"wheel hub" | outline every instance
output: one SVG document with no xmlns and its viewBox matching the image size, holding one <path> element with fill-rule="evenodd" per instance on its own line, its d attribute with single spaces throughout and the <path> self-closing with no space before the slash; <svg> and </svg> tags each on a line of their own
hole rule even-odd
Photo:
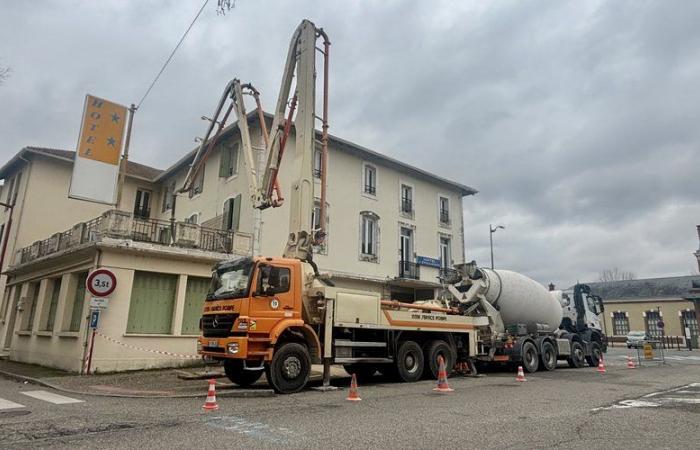
<svg viewBox="0 0 700 450">
<path fill-rule="evenodd" d="M 416 360 L 413 354 L 410 353 L 406 355 L 405 360 L 405 366 L 408 370 L 411 373 L 415 372 L 416 368 L 417 370 Z"/>
<path fill-rule="evenodd" d="M 301 372 L 301 368 L 302 364 L 299 358 L 295 356 L 291 356 L 284 360 L 283 364 L 282 371 L 286 379 L 293 379 L 299 376 Z"/>
</svg>

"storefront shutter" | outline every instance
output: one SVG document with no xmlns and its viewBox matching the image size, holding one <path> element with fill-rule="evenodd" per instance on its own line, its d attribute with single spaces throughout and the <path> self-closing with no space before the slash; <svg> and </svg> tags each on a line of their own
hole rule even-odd
<svg viewBox="0 0 700 450">
<path fill-rule="evenodd" d="M 199 320 L 202 315 L 202 310 L 203 306 L 210 282 L 210 278 L 188 277 L 187 283 L 183 316 L 183 320 L 181 332 L 184 335 L 199 335 Z"/>
<path fill-rule="evenodd" d="M 176 294 L 178 276 L 174 275 L 137 271 L 134 274 L 127 327 L 127 333 L 160 334 L 170 334 Z"/>
</svg>

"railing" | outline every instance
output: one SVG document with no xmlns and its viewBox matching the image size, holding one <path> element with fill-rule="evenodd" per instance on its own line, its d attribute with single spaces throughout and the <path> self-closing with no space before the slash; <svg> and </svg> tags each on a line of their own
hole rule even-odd
<svg viewBox="0 0 700 450">
<path fill-rule="evenodd" d="M 364 192 L 371 195 L 376 195 L 376 186 L 368 184 L 365 184 L 364 188 Z"/>
<path fill-rule="evenodd" d="M 75 225 L 70 229 L 53 235 L 43 240 L 34 242 L 32 245 L 19 249 L 16 253 L 14 264 L 23 264 L 51 254 L 77 247 L 85 243 L 101 241 L 104 237 L 118 239 L 130 239 L 134 241 L 189 248 L 197 248 L 204 251 L 223 253 L 231 253 L 235 250 L 239 253 L 248 253 L 250 249 L 250 235 L 233 231 L 208 228 L 176 221 L 174 230 L 171 221 L 155 219 L 145 219 L 122 211 L 112 210 L 97 218 Z"/>
<path fill-rule="evenodd" d="M 399 278 L 415 279 L 419 279 L 419 266 L 415 263 L 407 261 L 399 261 Z"/>
<path fill-rule="evenodd" d="M 449 225 L 450 223 L 449 212 L 444 210 L 441 210 L 440 213 L 440 223 L 442 224 Z"/>
<path fill-rule="evenodd" d="M 413 212 L 412 200 L 403 199 L 401 203 L 401 212 L 404 213 L 408 214 L 412 214 Z"/>
<path fill-rule="evenodd" d="M 321 178 L 322 170 L 320 169 L 313 169 L 313 174 L 314 178 Z"/>
<path fill-rule="evenodd" d="M 449 268 L 439 268 L 439 279 L 444 280 L 448 283 L 455 283 L 459 280 L 460 276 L 459 272 L 457 270 Z"/>
</svg>

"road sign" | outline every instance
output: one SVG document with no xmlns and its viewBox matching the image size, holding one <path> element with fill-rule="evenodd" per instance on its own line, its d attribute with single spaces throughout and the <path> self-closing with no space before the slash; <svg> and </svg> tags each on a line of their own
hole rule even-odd
<svg viewBox="0 0 700 450">
<path fill-rule="evenodd" d="M 644 343 L 644 358 L 647 360 L 652 360 L 653 358 L 653 349 L 652 344 L 648 343 Z"/>
<path fill-rule="evenodd" d="M 112 293 L 116 287 L 116 276 L 110 270 L 104 269 L 99 269 L 90 273 L 86 281 L 86 287 L 90 293 L 97 297 L 105 297 Z"/>
<path fill-rule="evenodd" d="M 416 259 L 416 264 L 431 267 L 440 268 L 441 266 L 441 260 L 439 259 L 423 256 L 417 256 Z"/>
<path fill-rule="evenodd" d="M 95 329 L 97 328 L 99 320 L 100 312 L 100 310 L 92 310 L 90 316 L 90 328 Z"/>
<path fill-rule="evenodd" d="M 90 299 L 90 303 L 89 305 L 91 309 L 98 309 L 102 310 L 107 309 L 109 301 L 109 298 L 97 297 L 93 297 Z"/>
</svg>

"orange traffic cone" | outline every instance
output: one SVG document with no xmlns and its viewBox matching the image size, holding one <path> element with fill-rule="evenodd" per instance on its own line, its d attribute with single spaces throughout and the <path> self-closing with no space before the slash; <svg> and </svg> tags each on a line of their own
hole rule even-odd
<svg viewBox="0 0 700 450">
<path fill-rule="evenodd" d="M 439 354 L 438 359 L 439 364 L 438 381 L 437 386 L 432 390 L 441 393 L 453 392 L 455 389 L 450 388 L 447 381 L 447 373 L 444 358 Z"/>
<path fill-rule="evenodd" d="M 518 370 L 516 378 L 516 381 L 520 382 L 524 382 L 527 381 L 524 375 L 523 367 L 522 366 L 518 366 Z"/>
<path fill-rule="evenodd" d="M 213 377 L 209 382 L 208 394 L 205 403 L 202 408 L 207 411 L 214 410 L 218 410 L 219 407 L 216 400 L 216 396 L 215 389 L 216 381 Z"/>
<path fill-rule="evenodd" d="M 602 356 L 599 360 L 599 363 L 597 368 L 597 372 L 602 374 L 606 373 L 605 365 L 604 364 Z"/>
<path fill-rule="evenodd" d="M 352 376 L 350 390 L 348 396 L 345 400 L 352 401 L 360 401 L 361 399 L 358 392 L 358 388 L 357 383 L 356 376 L 353 372 Z"/>
<path fill-rule="evenodd" d="M 628 355 L 627 358 L 627 368 L 630 369 L 636 369 L 636 366 L 631 356 Z"/>
</svg>

